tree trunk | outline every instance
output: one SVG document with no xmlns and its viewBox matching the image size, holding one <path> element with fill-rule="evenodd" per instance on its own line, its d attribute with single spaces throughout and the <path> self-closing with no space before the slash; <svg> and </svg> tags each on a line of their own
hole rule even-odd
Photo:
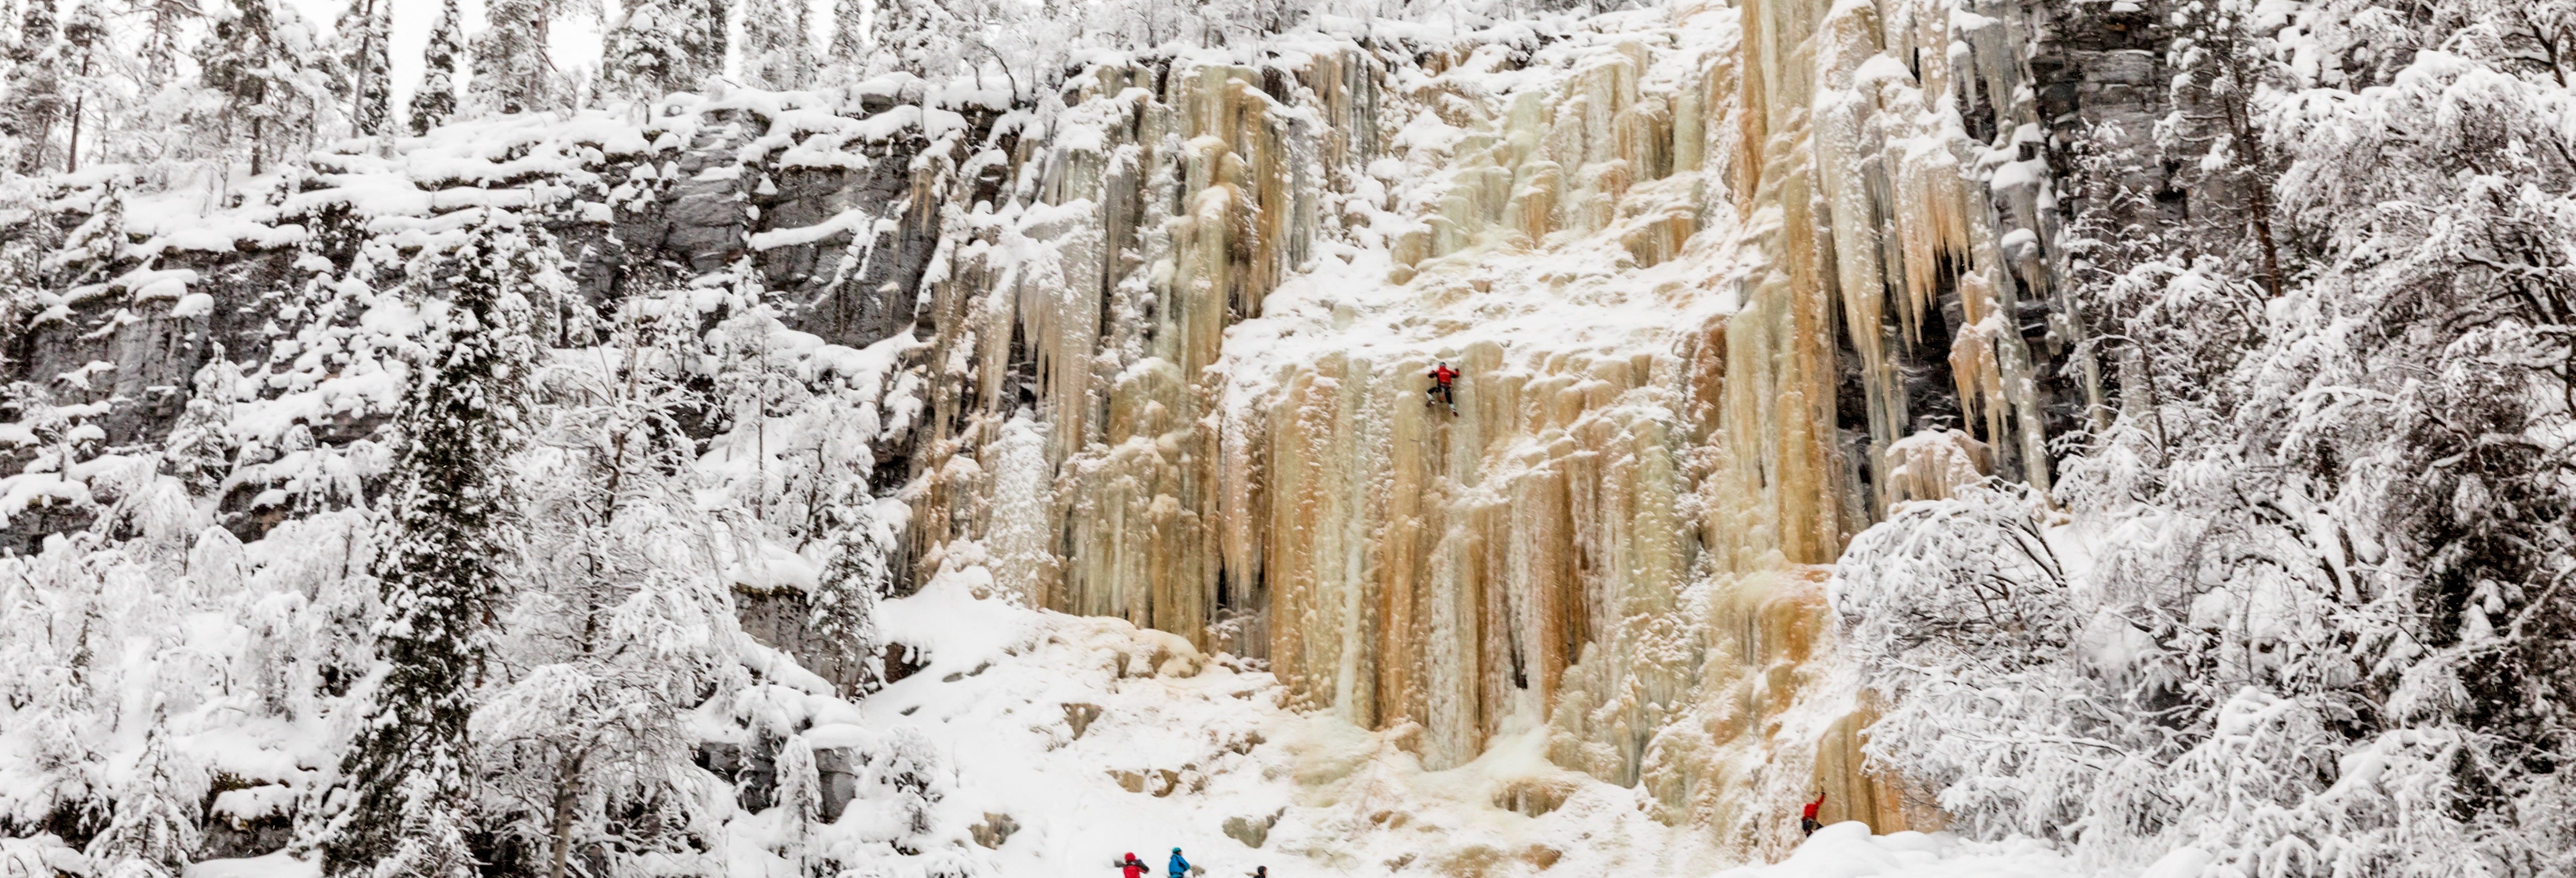
<svg viewBox="0 0 2576 878">
<path fill-rule="evenodd" d="M 72 111 L 67 148 L 66 173 L 78 171 L 78 149 L 81 136 L 82 119 L 85 108 L 85 95 L 76 99 Z M 92 60 L 91 53 L 85 52 L 81 64 L 78 75 L 85 79 L 89 75 Z"/>
<path fill-rule="evenodd" d="M 2265 178 L 2265 166 L 2259 140 L 2254 136 L 2247 99 L 2240 95 L 2226 102 L 2228 122 L 2241 161 L 2249 166 L 2246 174 L 2245 191 L 2249 202 L 2251 226 L 2259 250 L 2268 297 L 2276 299 L 2283 295 L 2285 285 L 2271 223 L 2269 182 Z M 2237 78 L 2242 82 L 2246 77 L 2240 73 Z"/>
<path fill-rule="evenodd" d="M 361 37 L 358 59 L 355 65 L 351 113 L 352 137 L 372 136 L 380 132 L 369 129 L 381 127 L 381 123 L 370 126 L 366 113 L 368 74 L 372 59 L 372 42 L 375 36 L 373 29 L 365 23 L 372 21 L 372 7 L 375 0 L 360 0 L 359 23 L 364 32 Z"/>
<path fill-rule="evenodd" d="M 553 808 L 551 832 L 554 842 L 549 869 L 548 878 L 564 878 L 567 868 L 569 848 L 571 843 L 570 823 L 576 799 L 577 786 L 570 776 L 560 781 L 552 804 Z"/>
<path fill-rule="evenodd" d="M 76 98 L 72 111 L 67 149 L 66 173 L 76 172 L 78 168 L 78 147 L 81 136 L 82 118 L 85 107 L 85 98 Z"/>
</svg>

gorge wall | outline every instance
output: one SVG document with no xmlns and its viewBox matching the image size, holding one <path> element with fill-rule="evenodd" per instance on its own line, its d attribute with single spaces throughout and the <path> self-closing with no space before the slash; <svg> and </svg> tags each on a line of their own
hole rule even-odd
<svg viewBox="0 0 2576 878">
<path fill-rule="evenodd" d="M 1553 760 L 1617 784 L 1647 783 L 1668 813 L 1752 845 L 1780 830 L 1784 802 L 1821 783 L 1832 809 L 1890 832 L 1931 818 L 1860 767 L 1854 737 L 1867 715 L 1833 687 L 1823 565 L 1890 504 L 1991 474 L 2046 484 L 2048 425 L 2083 408 L 2064 367 L 2076 329 L 2052 282 L 2053 213 L 2024 10 L 1927 4 L 1681 6 L 1577 32 L 1402 55 L 1349 46 L 1289 50 L 1260 64 L 1098 68 L 1077 82 L 1050 141 L 1015 154 L 1033 197 L 923 290 L 931 362 L 947 364 L 916 456 L 916 574 L 989 563 L 1000 587 L 1067 612 L 1120 616 L 1269 663 L 1307 706 L 1404 733 L 1433 768 L 1473 760 L 1497 736 L 1545 727 Z M 1462 369 L 1455 412 L 1423 404 L 1427 370 L 1442 360 Z M 1798 717 L 1800 704 L 1838 699 L 1845 716 Z"/>
<path fill-rule="evenodd" d="M 1702 2 L 1441 40 L 1403 33 L 1284 37 L 1259 55 L 1106 58 L 1039 99 L 887 81 L 848 94 L 725 92 L 673 97 L 640 120 L 589 112 L 563 124 L 497 123 L 484 146 L 400 155 L 327 154 L 291 189 L 192 232 L 138 218 L 127 270 L 43 292 L 10 318 L 5 368 L 79 423 L 7 433 L 8 550 L 89 521 L 116 492 L 47 449 L 157 444 L 180 423 L 207 364 L 285 362 L 276 325 L 316 316 L 291 310 L 304 259 L 340 266 L 455 207 L 498 203 L 540 211 L 579 264 L 579 294 L 592 303 L 710 277 L 757 286 L 795 328 L 844 347 L 884 349 L 900 367 L 880 384 L 873 484 L 909 507 L 903 587 L 982 568 L 996 589 L 1065 613 L 1117 616 L 1267 664 L 1301 705 L 1396 735 L 1432 769 L 1467 764 L 1501 737 L 1540 734 L 1557 764 L 1652 792 L 1668 823 L 1700 825 L 1749 850 L 1787 839 L 1796 802 L 1821 785 L 1828 819 L 1863 819 L 1883 833 L 1939 820 L 1861 762 L 1867 703 L 1837 672 L 1823 582 L 1845 541 L 1896 504 L 1990 475 L 2047 484 L 2050 433 L 2087 411 L 2077 320 L 2061 294 L 2051 135 L 2150 113 L 2158 86 L 2150 13 L 1967 0 Z M 326 486 L 238 467 L 222 488 L 223 525 L 250 540 L 284 516 L 276 491 L 346 505 L 370 489 L 365 472 Z M 264 458 L 370 436 L 390 403 L 358 394 L 286 415 Z M 1453 412 L 1424 404 L 1425 371 L 1443 360 L 1462 369 Z M 744 609 L 775 635 L 792 616 L 747 593 Z M 46 221 L 56 244 L 76 230 L 76 218 Z M 577 345 L 580 321 L 562 320 L 556 344 Z"/>
</svg>

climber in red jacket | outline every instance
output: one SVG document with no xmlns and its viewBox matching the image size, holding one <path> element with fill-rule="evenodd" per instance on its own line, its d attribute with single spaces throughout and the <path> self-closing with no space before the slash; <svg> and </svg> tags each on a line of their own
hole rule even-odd
<svg viewBox="0 0 2576 878">
<path fill-rule="evenodd" d="M 1125 854 L 1123 860 L 1114 864 L 1122 869 L 1123 874 L 1122 878 L 1143 878 L 1150 868 L 1133 853 Z"/>
<path fill-rule="evenodd" d="M 1802 815 L 1802 828 L 1805 834 L 1810 835 L 1821 827 L 1819 816 L 1820 807 L 1825 800 L 1825 793 L 1821 788 L 1815 800 L 1805 804 Z"/>
<path fill-rule="evenodd" d="M 1448 367 L 1444 361 L 1437 364 L 1429 375 L 1433 382 L 1427 393 L 1426 403 L 1434 399 L 1447 405 L 1454 415 L 1456 410 L 1453 393 L 1453 383 L 1459 372 Z"/>
</svg>

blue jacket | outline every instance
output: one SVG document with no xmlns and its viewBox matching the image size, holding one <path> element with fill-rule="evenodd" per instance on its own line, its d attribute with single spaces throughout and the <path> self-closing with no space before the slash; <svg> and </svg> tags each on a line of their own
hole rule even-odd
<svg viewBox="0 0 2576 878">
<path fill-rule="evenodd" d="M 1185 874 L 1192 866 L 1184 859 L 1180 853 L 1176 852 L 1169 859 L 1168 870 L 1170 874 L 1176 876 Z"/>
</svg>

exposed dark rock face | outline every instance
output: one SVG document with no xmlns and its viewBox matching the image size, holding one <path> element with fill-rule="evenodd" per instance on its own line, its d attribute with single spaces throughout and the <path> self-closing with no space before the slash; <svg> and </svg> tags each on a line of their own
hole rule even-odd
<svg viewBox="0 0 2576 878">
<path fill-rule="evenodd" d="M 812 634 L 807 624 L 811 614 L 804 593 L 792 590 L 762 591 L 736 589 L 735 601 L 742 630 L 760 642 L 784 652 L 843 692 L 860 692 L 877 680 L 855 662 L 844 660 L 838 652 Z"/>
<path fill-rule="evenodd" d="M 566 253 L 586 307 L 600 308 L 635 290 L 675 286 L 748 260 L 793 327 L 854 348 L 874 344 L 916 324 L 916 291 L 938 244 L 939 206 L 924 187 L 936 175 L 915 161 L 932 145 L 915 130 L 851 148 L 869 158 L 865 167 L 806 167 L 778 150 L 745 152 L 772 123 L 750 111 L 721 110 L 684 145 L 626 155 L 599 155 L 588 169 L 608 181 L 629 179 L 648 164 L 659 183 L 642 196 L 610 203 L 606 186 L 592 186 L 546 224 Z M 140 268 L 194 271 L 181 293 L 158 295 L 116 283 L 43 281 L 0 312 L 0 385 L 19 389 L 0 398 L 0 421 L 19 421 L 18 395 L 49 406 L 92 404 L 75 459 L 116 451 L 149 453 L 165 442 L 187 408 L 198 372 L 220 355 L 256 378 L 268 372 L 276 344 L 313 316 L 297 307 L 318 256 L 336 272 L 348 270 L 367 232 L 346 205 L 325 199 L 321 206 L 278 211 L 268 227 L 312 230 L 302 244 L 246 240 L 161 247 L 152 259 L 121 258 L 92 274 L 111 279 Z M 0 551 L 28 552 L 47 535 L 84 527 L 114 496 L 98 496 L 88 505 L 36 507 L 0 525 Z M 248 502 L 267 485 L 242 484 L 218 502 L 226 524 L 245 540 L 258 537 L 287 510 L 254 510 Z M 320 417 L 302 419 L 315 442 L 336 446 L 375 436 L 383 417 Z M 87 215 L 69 211 L 20 220 L 7 233 L 58 242 Z M 0 476 L 15 475 L 39 457 L 40 448 L 14 443 L 0 447 Z M 907 478 L 908 448 L 899 443 L 879 450 L 889 486 Z M 436 193 L 528 180 L 466 182 L 441 178 L 415 184 Z M 299 185 L 306 192 L 326 191 L 336 178 L 320 172 Z M 893 109 L 888 99 L 870 98 L 867 113 Z M 966 117 L 988 127 L 995 117 L 989 110 Z M 981 142 L 981 129 L 946 144 Z M 783 243 L 762 241 L 760 235 L 788 231 Z M 819 236 L 803 231 L 828 223 L 839 226 Z M 399 273 L 378 279 L 382 287 L 400 282 Z"/>
</svg>

